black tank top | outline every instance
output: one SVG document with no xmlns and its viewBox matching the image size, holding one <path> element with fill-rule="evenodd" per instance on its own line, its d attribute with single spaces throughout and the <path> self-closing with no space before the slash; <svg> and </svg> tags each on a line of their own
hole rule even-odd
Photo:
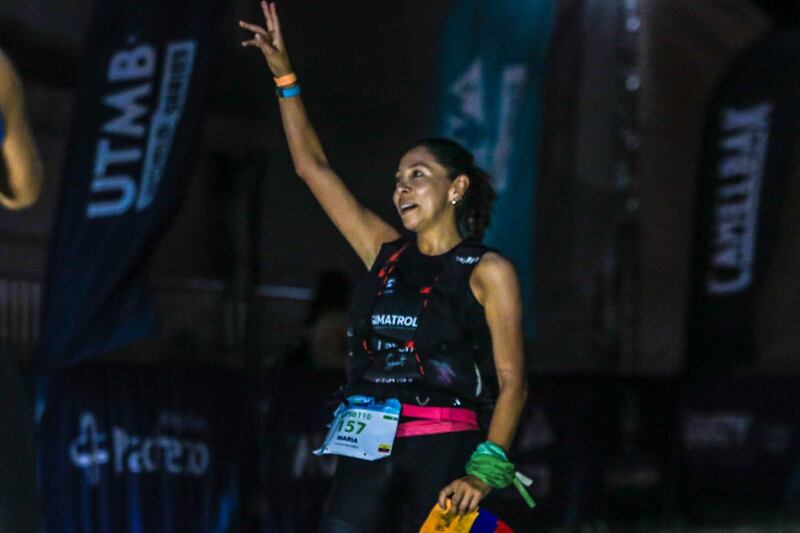
<svg viewBox="0 0 800 533">
<path fill-rule="evenodd" d="M 350 392 L 382 397 L 397 396 L 406 401 L 423 395 L 426 403 L 434 399 L 432 404 L 465 405 L 473 403 L 484 387 L 478 366 L 482 359 L 491 360 L 488 328 L 483 308 L 475 299 L 469 286 L 469 279 L 473 269 L 488 248 L 473 240 L 465 240 L 447 253 L 435 256 L 424 255 L 418 249 L 415 239 L 403 239 L 383 245 L 370 273 L 355 291 L 350 315 L 348 377 Z"/>
</svg>

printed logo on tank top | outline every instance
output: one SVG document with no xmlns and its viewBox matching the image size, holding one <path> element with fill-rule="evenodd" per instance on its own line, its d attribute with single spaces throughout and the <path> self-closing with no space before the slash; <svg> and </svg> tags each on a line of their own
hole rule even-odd
<svg viewBox="0 0 800 533">
<path fill-rule="evenodd" d="M 386 281 L 386 283 L 383 292 L 386 295 L 390 295 L 394 293 L 394 288 L 397 282 L 396 278 L 392 277 Z"/>
<path fill-rule="evenodd" d="M 455 255 L 455 261 L 461 264 L 470 265 L 478 263 L 480 260 L 480 256 L 461 256 Z"/>
<path fill-rule="evenodd" d="M 390 326 L 396 328 L 417 329 L 417 316 L 409 315 L 385 314 L 372 314 L 372 326 Z"/>
</svg>

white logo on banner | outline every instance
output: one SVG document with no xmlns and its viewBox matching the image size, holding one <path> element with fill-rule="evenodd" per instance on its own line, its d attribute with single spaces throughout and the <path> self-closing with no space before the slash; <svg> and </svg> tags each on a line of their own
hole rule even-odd
<svg viewBox="0 0 800 533">
<path fill-rule="evenodd" d="M 88 411 L 81 414 L 79 421 L 79 433 L 69 446 L 69 455 L 73 465 L 86 471 L 87 479 L 91 486 L 98 486 L 101 476 L 101 467 L 108 464 L 112 465 L 114 474 L 119 475 L 126 473 L 140 474 L 163 471 L 171 475 L 179 475 L 201 477 L 207 472 L 210 462 L 210 452 L 207 444 L 203 442 L 162 435 L 163 427 L 156 434 L 145 436 L 135 435 L 118 426 L 112 427 L 110 442 L 108 433 L 100 431 L 94 415 Z M 190 417 L 184 427 L 205 427 L 205 422 L 198 424 Z M 170 415 L 171 420 L 175 420 L 176 415 Z"/>
<path fill-rule="evenodd" d="M 759 202 L 769 138 L 770 117 L 773 107 L 769 102 L 746 109 L 725 109 L 721 127 L 725 134 L 719 146 L 724 153 L 717 170 L 718 185 L 714 208 L 714 233 L 711 244 L 711 270 L 706 281 L 707 291 L 711 294 L 730 294 L 746 289 L 751 283 L 756 243 Z"/>
<path fill-rule="evenodd" d="M 109 462 L 109 452 L 103 447 L 107 440 L 107 434 L 99 432 L 95 418 L 91 413 L 83 413 L 79 421 L 80 433 L 70 446 L 70 457 L 74 465 L 80 468 L 86 469 L 86 473 L 89 483 L 95 487 L 100 481 L 100 467 Z"/>
<path fill-rule="evenodd" d="M 498 117 L 495 140 L 486 116 L 484 89 L 486 82 L 482 60 L 478 57 L 470 65 L 449 87 L 448 93 L 458 101 L 457 109 L 448 115 L 445 125 L 445 134 L 458 140 L 468 149 L 472 151 L 479 166 L 490 171 L 495 189 L 500 193 L 506 189 L 510 170 L 509 163 L 512 152 L 515 120 L 519 113 L 521 105 L 528 74 L 528 67 L 524 64 L 512 64 L 502 67 Z"/>
<path fill-rule="evenodd" d="M 96 218 L 123 215 L 135 205 L 141 211 L 150 205 L 157 193 L 169 155 L 177 126 L 187 98 L 196 51 L 196 41 L 181 41 L 167 44 L 160 90 L 155 110 L 151 116 L 147 141 L 143 144 L 146 128 L 140 119 L 150 114 L 150 109 L 140 101 L 150 96 L 155 75 L 157 54 L 154 46 L 145 45 L 119 51 L 112 56 L 108 68 L 108 81 L 114 84 L 127 83 L 124 87 L 103 97 L 103 103 L 118 114 L 103 124 L 97 145 L 90 189 L 93 199 L 87 206 L 87 218 Z M 121 166 L 142 165 L 140 184 Z"/>
</svg>

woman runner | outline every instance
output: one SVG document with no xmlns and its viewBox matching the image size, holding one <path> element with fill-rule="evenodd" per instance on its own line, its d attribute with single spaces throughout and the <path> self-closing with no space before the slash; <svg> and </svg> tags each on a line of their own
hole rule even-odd
<svg viewBox="0 0 800 533">
<path fill-rule="evenodd" d="M 260 48 L 275 79 L 282 121 L 295 169 L 370 272 L 354 293 L 349 319 L 348 390 L 351 408 L 364 401 L 389 404 L 396 399 L 402 405 L 395 440 L 375 453 L 391 453 L 378 461 L 341 456 L 321 527 L 324 532 L 417 531 L 437 501 L 444 508 L 450 499 L 453 511 L 462 515 L 474 511 L 492 488 L 510 484 L 507 474 L 501 483 L 484 471 L 510 466 L 507 457 L 527 394 L 521 326 L 521 299 L 517 276 L 511 262 L 480 243 L 494 195 L 487 175 L 475 166 L 473 156 L 456 143 L 445 139 L 426 139 L 415 144 L 401 157 L 395 179 L 393 201 L 408 237 L 357 202 L 330 164 L 306 113 L 284 43 L 275 4 L 261 3 L 267 27 L 241 22 L 240 26 L 254 34 L 241 45 Z M 484 352 L 491 351 L 499 388 L 485 443 L 481 440 L 475 409 L 483 388 L 478 365 Z M 339 433 L 339 439 L 357 444 L 358 437 Z M 482 339 L 490 339 L 491 345 L 482 350 Z"/>
</svg>

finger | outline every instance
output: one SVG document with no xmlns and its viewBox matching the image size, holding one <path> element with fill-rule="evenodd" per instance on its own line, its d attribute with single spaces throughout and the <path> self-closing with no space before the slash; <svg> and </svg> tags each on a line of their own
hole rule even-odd
<svg viewBox="0 0 800 533">
<path fill-rule="evenodd" d="M 467 499 L 466 495 L 460 494 L 458 500 L 457 506 L 454 502 L 454 512 L 459 516 L 463 515 L 466 508 L 465 501 Z"/>
<path fill-rule="evenodd" d="M 244 47 L 256 47 L 264 51 L 272 51 L 275 49 L 271 45 L 262 38 L 257 33 L 256 38 L 250 40 L 242 41 L 241 46 Z"/>
<path fill-rule="evenodd" d="M 453 505 L 452 509 L 456 514 L 463 515 L 466 510 L 469 503 L 469 497 L 464 487 L 460 487 L 453 496 Z"/>
<path fill-rule="evenodd" d="M 249 40 L 251 41 L 245 41 L 241 43 L 242 48 L 243 47 L 255 47 L 259 49 L 264 53 L 268 52 L 269 51 L 264 49 L 268 47 L 266 47 L 261 43 L 258 42 L 254 40 Z"/>
<path fill-rule="evenodd" d="M 449 485 L 440 491 L 439 496 L 438 502 L 441 508 L 445 510 L 447 509 L 447 499 L 453 494 L 454 490 Z"/>
<path fill-rule="evenodd" d="M 280 23 L 278 18 L 276 5 L 274 2 L 268 5 L 271 12 L 271 19 L 273 24 L 274 32 L 274 36 L 276 48 L 282 49 L 283 47 L 282 35 Z"/>
<path fill-rule="evenodd" d="M 469 501 L 468 509 L 467 510 L 467 514 L 472 513 L 477 510 L 479 503 L 481 499 L 481 494 L 478 492 L 476 492 Z"/>
<path fill-rule="evenodd" d="M 455 493 L 451 498 L 451 504 L 452 502 L 451 511 L 454 513 L 459 515 L 463 514 L 461 510 L 462 501 L 465 495 L 460 490 L 455 492 Z"/>
<path fill-rule="evenodd" d="M 464 492 L 464 496 L 461 500 L 461 514 L 465 515 L 471 513 L 477 505 L 477 503 L 475 500 L 475 496 L 480 496 L 480 492 L 467 488 Z"/>
<path fill-rule="evenodd" d="M 267 25 L 267 29 L 270 31 L 274 31 L 274 22 L 267 2 L 262 0 L 261 5 L 262 11 L 264 15 Z"/>
<path fill-rule="evenodd" d="M 269 5 L 271 12 L 271 16 L 274 26 L 275 32 L 276 30 L 279 34 L 281 30 L 280 22 L 278 16 L 275 2 L 273 2 Z"/>
<path fill-rule="evenodd" d="M 239 21 L 239 25 L 243 28 L 258 34 L 266 35 L 267 31 L 263 28 L 257 25 L 245 22 L 246 21 Z"/>
</svg>

